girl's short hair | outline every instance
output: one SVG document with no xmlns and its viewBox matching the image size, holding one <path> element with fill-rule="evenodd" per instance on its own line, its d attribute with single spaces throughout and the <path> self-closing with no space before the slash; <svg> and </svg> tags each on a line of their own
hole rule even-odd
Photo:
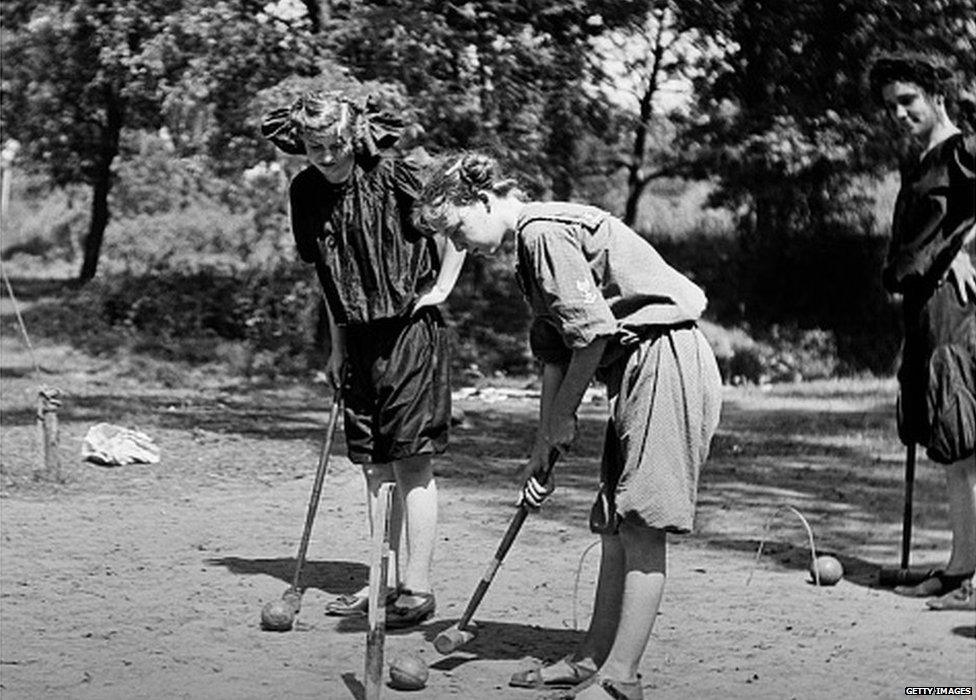
<svg viewBox="0 0 976 700">
<path fill-rule="evenodd" d="M 430 233 L 444 230 L 447 207 L 468 205 L 478 200 L 482 192 L 490 191 L 501 197 L 513 192 L 520 196 L 524 196 L 518 188 L 515 179 L 503 179 L 498 161 L 493 157 L 479 153 L 468 153 L 460 155 L 443 156 L 434 160 L 428 171 L 423 188 L 414 208 L 414 222 L 420 230 Z"/>
<path fill-rule="evenodd" d="M 884 54 L 875 59 L 869 70 L 868 80 L 872 96 L 878 101 L 882 101 L 882 91 L 885 86 L 895 82 L 914 83 L 929 95 L 948 96 L 954 89 L 954 73 L 944 60 L 932 55 L 910 52 L 893 54 Z"/>
</svg>

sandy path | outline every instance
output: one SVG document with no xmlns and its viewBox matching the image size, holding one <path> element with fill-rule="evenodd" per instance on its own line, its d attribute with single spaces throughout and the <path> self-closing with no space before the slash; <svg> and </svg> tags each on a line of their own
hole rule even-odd
<svg viewBox="0 0 976 700">
<path fill-rule="evenodd" d="M 52 487 L 23 480 L 31 431 L 28 380 L 6 374 L 3 455 L 6 484 L 0 506 L 0 682 L 3 698 L 361 698 L 365 627 L 362 621 L 338 621 L 321 614 L 326 601 L 365 582 L 367 558 L 361 476 L 337 453 L 310 546 L 309 587 L 296 630 L 284 635 L 259 631 L 259 608 L 286 589 L 308 497 L 319 426 L 327 404 L 309 405 L 302 391 L 253 393 L 238 405 L 228 393 L 126 389 L 127 404 L 114 405 L 90 376 L 63 377 L 75 397 L 64 415 L 64 450 L 72 453 L 93 417 L 130 415 L 159 438 L 168 455 L 159 466 L 107 470 L 67 459 L 67 485 Z M 766 698 L 903 697 L 906 685 L 976 685 L 976 617 L 967 613 L 937 613 L 869 585 L 877 565 L 896 563 L 900 520 L 900 454 L 876 390 L 831 398 L 826 390 L 790 396 L 729 389 L 726 416 L 702 488 L 698 535 L 672 539 L 667 595 L 642 667 L 648 698 Z M 412 694 L 385 689 L 384 697 L 536 698 L 538 693 L 508 689 L 506 679 L 532 656 L 555 658 L 573 647 L 574 579 L 582 551 L 596 539 L 585 528 L 602 407 L 586 409 L 582 453 L 560 467 L 560 487 L 550 505 L 528 522 L 477 616 L 484 623 L 478 640 L 452 656 L 441 658 L 432 647 L 433 637 L 457 618 L 508 522 L 513 489 L 503 475 L 515 465 L 536 408 L 530 401 L 463 401 L 470 426 L 457 432 L 452 458 L 438 461 L 443 512 L 437 554 L 439 616 L 419 630 L 388 635 L 387 655 L 413 650 L 433 666 L 426 690 Z M 766 555 L 748 587 L 746 583 L 765 519 L 783 502 L 795 503 L 810 517 L 820 548 L 839 554 L 851 574 L 834 588 L 817 589 L 806 582 L 807 541 L 797 522 L 784 515 L 775 519 Z M 940 474 L 929 464 L 919 474 L 916 563 L 940 563 L 948 545 Z M 586 623 L 599 555 L 596 548 L 584 558 L 577 605 L 579 625 Z"/>
</svg>

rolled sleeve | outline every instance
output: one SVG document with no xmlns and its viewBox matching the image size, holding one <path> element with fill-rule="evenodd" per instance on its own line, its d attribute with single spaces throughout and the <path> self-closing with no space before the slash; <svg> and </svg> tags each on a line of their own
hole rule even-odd
<svg viewBox="0 0 976 700">
<path fill-rule="evenodd" d="M 612 336 L 617 332 L 618 324 L 601 291 L 595 283 L 591 269 L 585 258 L 579 243 L 568 226 L 543 222 L 535 222 L 522 229 L 522 240 L 535 284 L 533 293 L 539 296 L 532 308 L 541 307 L 554 323 L 567 347 L 574 350 L 589 346 L 596 338 Z"/>
</svg>

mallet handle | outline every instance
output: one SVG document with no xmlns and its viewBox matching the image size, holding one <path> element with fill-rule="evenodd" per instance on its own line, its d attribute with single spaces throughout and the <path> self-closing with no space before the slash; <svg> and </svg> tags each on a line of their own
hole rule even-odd
<svg viewBox="0 0 976 700">
<path fill-rule="evenodd" d="M 386 597 L 389 560 L 391 507 L 394 483 L 388 482 L 380 485 L 377 498 L 377 507 L 373 525 L 371 562 L 369 578 L 368 617 L 364 679 L 365 700 L 379 700 L 383 671 L 386 616 L 384 602 Z"/>
<path fill-rule="evenodd" d="M 497 571 L 512 545 L 531 509 L 523 502 L 518 506 L 502 539 L 493 558 L 486 569 L 457 625 L 458 629 L 463 631 L 470 622 L 488 589 Z M 541 475 L 541 483 L 547 482 L 560 455 L 559 451 L 553 447 L 549 453 L 547 462 Z"/>
<path fill-rule="evenodd" d="M 321 449 L 318 465 L 307 511 L 304 528 L 296 560 L 296 566 L 293 577 L 292 590 L 299 591 L 299 587 L 301 571 L 304 565 L 312 527 L 316 514 L 326 473 L 339 415 L 341 410 L 341 389 L 337 389 L 334 395 L 329 421 L 324 442 Z"/>
<path fill-rule="evenodd" d="M 915 476 L 916 454 L 916 444 L 913 442 L 907 446 L 905 477 L 905 495 L 903 515 L 902 547 L 901 556 L 901 568 L 906 571 L 909 567 L 912 531 L 913 509 L 913 489 Z"/>
</svg>

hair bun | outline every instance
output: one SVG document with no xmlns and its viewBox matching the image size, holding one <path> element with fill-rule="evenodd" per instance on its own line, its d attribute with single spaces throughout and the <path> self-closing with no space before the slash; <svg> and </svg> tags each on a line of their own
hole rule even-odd
<svg viewBox="0 0 976 700">
<path fill-rule="evenodd" d="M 469 154 L 464 157 L 461 163 L 460 172 L 460 177 L 468 184 L 477 189 L 489 189 L 493 181 L 496 163 L 494 159 L 488 156 L 481 154 Z"/>
</svg>

